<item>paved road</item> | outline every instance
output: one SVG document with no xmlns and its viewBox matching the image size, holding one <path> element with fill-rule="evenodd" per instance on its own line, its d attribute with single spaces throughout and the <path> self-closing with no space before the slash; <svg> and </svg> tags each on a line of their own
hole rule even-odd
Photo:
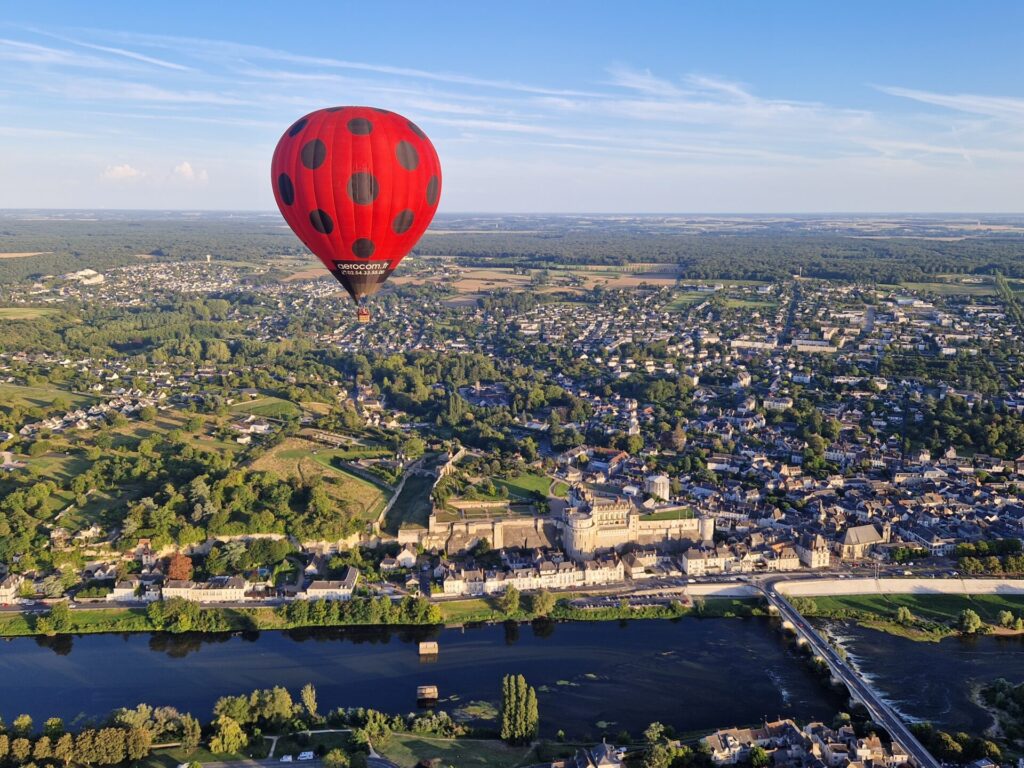
<svg viewBox="0 0 1024 768">
<path fill-rule="evenodd" d="M 918 740 L 895 711 L 868 685 L 858 675 L 853 669 L 789 603 L 786 599 L 775 590 L 774 583 L 769 581 L 762 587 L 767 599 L 779 612 L 781 617 L 790 622 L 802 637 L 807 640 L 814 652 L 826 661 L 833 672 L 866 707 L 873 720 L 884 727 L 893 739 L 903 746 L 919 768 L 942 768 L 940 764 Z"/>
</svg>

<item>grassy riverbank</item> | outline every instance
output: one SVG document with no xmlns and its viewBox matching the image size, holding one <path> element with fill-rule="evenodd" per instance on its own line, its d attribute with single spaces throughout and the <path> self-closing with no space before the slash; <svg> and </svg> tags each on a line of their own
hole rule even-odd
<svg viewBox="0 0 1024 768">
<path fill-rule="evenodd" d="M 558 602 L 548 617 L 556 621 L 596 621 L 634 619 L 672 619 L 687 616 L 725 618 L 766 615 L 759 601 L 721 598 L 705 600 L 694 607 L 675 605 L 640 607 L 615 606 L 592 609 L 574 608 L 568 605 L 568 597 Z M 56 634 L 87 634 L 161 631 L 152 622 L 143 607 L 80 607 L 68 612 L 66 627 Z M 290 622 L 278 609 L 267 607 L 242 608 L 206 607 L 201 610 L 205 622 L 191 628 L 201 632 L 204 626 L 215 627 L 217 631 L 284 630 L 315 626 L 377 626 L 352 622 L 329 624 Z M 528 621 L 536 617 L 525 609 L 509 614 L 498 609 L 497 601 L 479 598 L 440 603 L 443 625 L 513 621 Z M 0 637 L 30 636 L 55 633 L 40 630 L 38 624 L 39 614 L 0 613 Z M 436 625 L 425 622 L 424 627 Z"/>
<path fill-rule="evenodd" d="M 919 594 L 901 594 L 879 595 L 873 594 L 793 598 L 793 605 L 806 616 L 855 621 L 860 625 L 919 641 L 937 642 L 943 638 L 958 633 L 958 619 L 964 610 L 974 610 L 985 624 L 981 631 L 1009 635 L 1016 632 L 999 626 L 1000 613 L 1006 610 L 1016 617 L 1024 616 L 1024 595 L 981 594 L 977 595 Z M 910 613 L 910 620 L 899 621 L 900 608 L 906 608 Z"/>
</svg>

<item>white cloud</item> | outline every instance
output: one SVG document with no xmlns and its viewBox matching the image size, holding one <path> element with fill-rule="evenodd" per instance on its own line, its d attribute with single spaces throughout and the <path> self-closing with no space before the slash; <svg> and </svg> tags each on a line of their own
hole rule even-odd
<svg viewBox="0 0 1024 768">
<path fill-rule="evenodd" d="M 112 181 L 116 182 L 136 180 L 144 176 L 144 173 L 130 164 L 125 163 L 117 165 L 108 166 L 101 175 L 101 179 L 105 181 Z"/>
<path fill-rule="evenodd" d="M 963 112 L 1019 121 L 1024 119 L 1024 99 L 1011 97 L 989 96 L 974 94 L 945 94 L 892 86 L 877 86 L 877 89 L 887 94 L 919 102 Z"/>
<path fill-rule="evenodd" d="M 173 174 L 175 178 L 188 182 L 204 184 L 208 181 L 208 172 L 204 169 L 195 169 L 189 161 L 184 161 L 174 167 Z"/>
</svg>

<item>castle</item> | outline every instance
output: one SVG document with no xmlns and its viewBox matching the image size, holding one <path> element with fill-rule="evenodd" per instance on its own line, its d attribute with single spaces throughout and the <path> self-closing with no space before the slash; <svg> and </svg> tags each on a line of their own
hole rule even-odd
<svg viewBox="0 0 1024 768">
<path fill-rule="evenodd" d="M 569 556 L 578 560 L 591 560 L 597 553 L 620 549 L 630 544 L 645 545 L 656 545 L 674 542 L 709 542 L 713 539 L 715 523 L 713 518 L 688 515 L 685 509 L 678 507 L 667 507 L 650 510 L 638 507 L 631 498 L 599 496 L 589 489 L 576 486 L 570 490 L 568 502 L 562 516 L 562 545 Z"/>
</svg>

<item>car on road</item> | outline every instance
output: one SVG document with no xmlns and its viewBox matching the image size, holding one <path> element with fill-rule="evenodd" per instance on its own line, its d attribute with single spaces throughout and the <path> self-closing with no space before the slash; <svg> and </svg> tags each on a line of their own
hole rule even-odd
<svg viewBox="0 0 1024 768">
<path fill-rule="evenodd" d="M 280 762 L 285 763 L 289 763 L 293 761 L 293 756 L 290 754 L 285 754 L 287 755 L 283 755 L 280 759 Z"/>
<path fill-rule="evenodd" d="M 298 761 L 309 761 L 314 759 L 314 752 L 310 751 L 303 751 L 298 756 Z"/>
</svg>

